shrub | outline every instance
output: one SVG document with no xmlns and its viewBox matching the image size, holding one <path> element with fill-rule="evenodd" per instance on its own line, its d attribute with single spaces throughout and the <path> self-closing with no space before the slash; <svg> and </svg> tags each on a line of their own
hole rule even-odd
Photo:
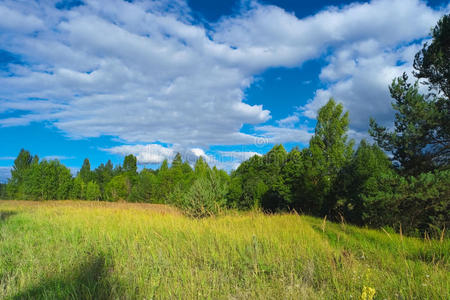
<svg viewBox="0 0 450 300">
<path fill-rule="evenodd" d="M 179 204 L 186 214 L 190 216 L 199 218 L 213 215 L 217 215 L 226 203 L 225 197 L 228 190 L 227 182 L 221 179 L 216 172 L 208 170 L 207 174 L 196 179 L 190 189 L 184 195 L 181 202 Z"/>
</svg>

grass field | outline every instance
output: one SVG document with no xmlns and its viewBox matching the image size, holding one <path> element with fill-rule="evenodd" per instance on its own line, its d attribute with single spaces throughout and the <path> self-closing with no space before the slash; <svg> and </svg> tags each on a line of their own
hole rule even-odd
<svg viewBox="0 0 450 300">
<path fill-rule="evenodd" d="M 363 229 L 343 224 L 335 224 L 318 219 L 291 214 L 279 215 L 265 215 L 257 212 L 241 214 L 230 212 L 223 216 L 198 220 L 186 218 L 171 207 L 158 205 L 60 201 L 39 202 L 0 201 L 0 298 L 13 299 L 200 299 L 360 299 L 363 295 L 367 300 L 375 290 L 374 299 L 450 299 L 450 286 L 449 267 L 450 239 L 434 240 L 413 239 L 387 232 Z"/>
</svg>

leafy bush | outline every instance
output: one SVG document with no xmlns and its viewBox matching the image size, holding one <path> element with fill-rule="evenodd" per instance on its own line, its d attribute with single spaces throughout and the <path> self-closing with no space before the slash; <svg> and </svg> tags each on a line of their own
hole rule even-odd
<svg viewBox="0 0 450 300">
<path fill-rule="evenodd" d="M 93 181 L 89 181 L 86 187 L 86 199 L 89 200 L 93 201 L 93 200 L 97 201 L 100 200 L 101 194 L 100 189 L 98 184 Z"/>
</svg>

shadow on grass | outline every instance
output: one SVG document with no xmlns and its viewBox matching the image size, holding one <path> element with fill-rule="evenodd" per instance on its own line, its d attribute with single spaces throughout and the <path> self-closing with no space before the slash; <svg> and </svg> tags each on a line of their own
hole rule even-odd
<svg viewBox="0 0 450 300">
<path fill-rule="evenodd" d="M 13 211 L 0 211 L 0 222 L 2 222 L 9 218 L 10 217 L 17 214 L 17 212 Z"/>
<path fill-rule="evenodd" d="M 107 277 L 108 270 L 107 261 L 104 255 L 90 255 L 83 264 L 73 270 L 65 270 L 69 275 L 61 277 L 44 280 L 39 284 L 24 291 L 12 297 L 11 299 L 116 299 L 121 298 L 120 284 L 111 284 Z"/>
</svg>

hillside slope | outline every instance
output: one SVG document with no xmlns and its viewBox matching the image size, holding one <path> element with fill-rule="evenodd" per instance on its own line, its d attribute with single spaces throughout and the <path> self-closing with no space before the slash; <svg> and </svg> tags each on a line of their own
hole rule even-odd
<svg viewBox="0 0 450 300">
<path fill-rule="evenodd" d="M 306 216 L 290 215 L 265 215 L 258 213 L 234 214 L 198 220 L 186 218 L 170 207 L 157 205 L 124 204 L 60 201 L 38 202 L 0 201 L 0 298 L 23 299 L 81 298 L 86 299 L 174 298 L 191 299 L 205 298 L 220 299 L 358 299 L 362 296 L 368 299 L 375 290 L 375 299 L 450 299 L 449 259 L 450 241 L 446 239 L 439 241 L 419 240 L 381 231 L 363 229 L 341 224 L 335 224 Z"/>
</svg>

